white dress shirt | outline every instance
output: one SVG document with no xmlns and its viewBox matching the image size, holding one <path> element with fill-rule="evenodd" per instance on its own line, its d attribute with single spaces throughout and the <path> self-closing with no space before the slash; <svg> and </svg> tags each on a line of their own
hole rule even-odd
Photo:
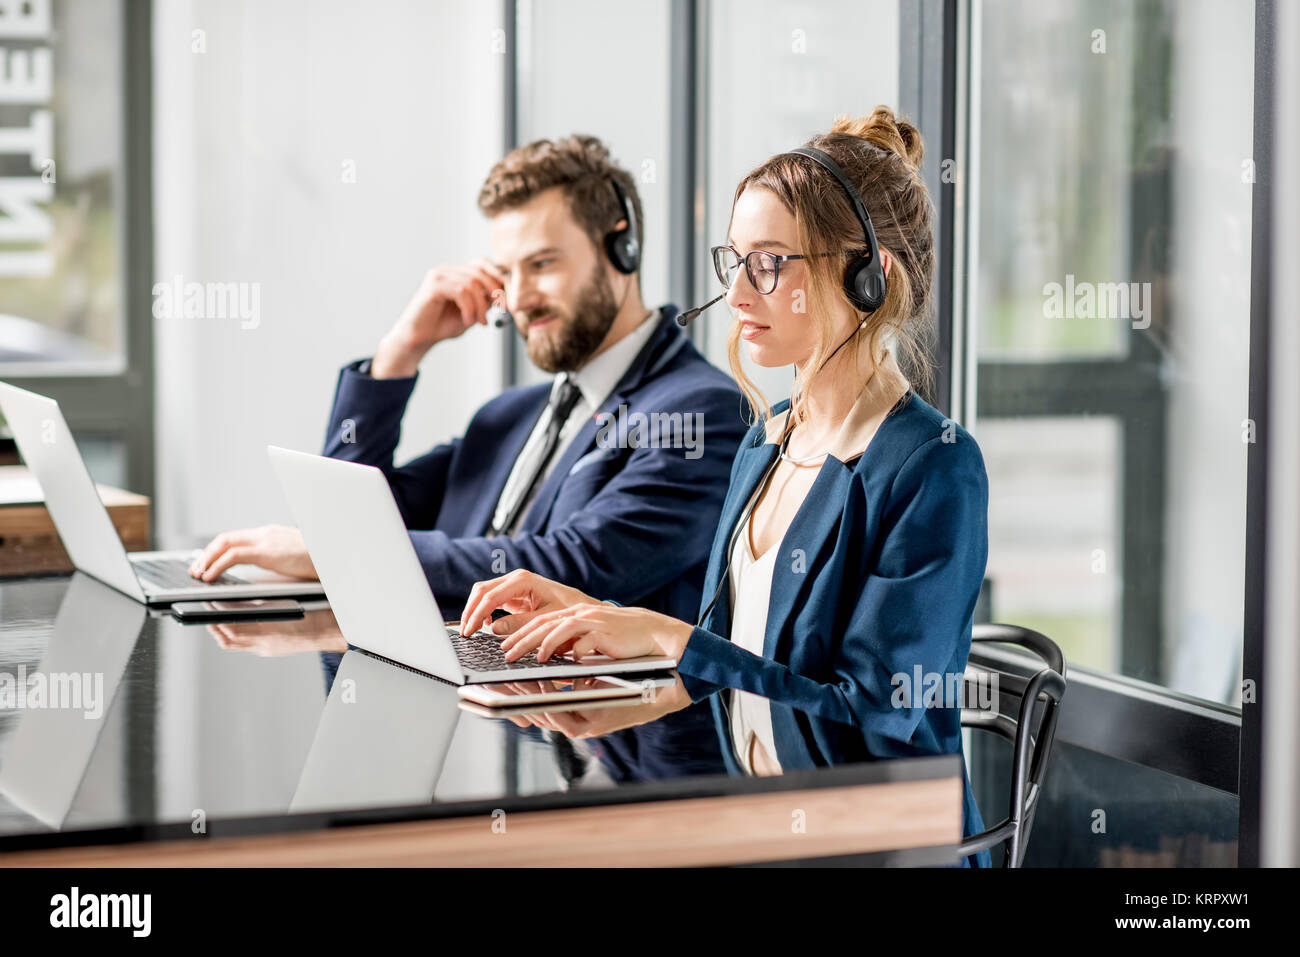
<svg viewBox="0 0 1300 957">
<path fill-rule="evenodd" d="M 620 381 L 658 326 L 662 313 L 661 309 L 652 312 L 629 334 L 587 362 L 581 369 L 567 374 L 579 390 L 580 396 L 562 429 L 554 452 L 520 511 L 513 527 L 504 531 L 512 536 L 516 534 L 534 499 L 587 420 L 593 417 Z M 493 517 L 493 528 L 506 518 L 503 506 L 514 500 L 517 488 L 524 483 L 536 468 L 536 461 L 544 449 L 544 441 L 551 415 L 549 404 L 530 434 L 506 482 Z M 558 373 L 552 383 L 551 398 L 556 395 L 563 373 Z"/>
</svg>

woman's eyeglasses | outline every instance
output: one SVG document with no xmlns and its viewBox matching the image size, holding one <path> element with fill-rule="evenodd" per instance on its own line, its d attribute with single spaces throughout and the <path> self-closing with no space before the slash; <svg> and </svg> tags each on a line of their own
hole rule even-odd
<svg viewBox="0 0 1300 957">
<path fill-rule="evenodd" d="M 803 255 L 794 254 L 781 256 L 762 250 L 753 250 L 743 257 L 730 245 L 712 247 L 711 251 L 716 273 L 724 288 L 730 289 L 743 262 L 750 283 L 759 294 L 766 295 L 774 291 L 778 282 L 780 265 L 785 262 L 804 259 Z"/>
<path fill-rule="evenodd" d="M 780 266 L 783 262 L 837 255 L 833 253 L 814 254 L 811 258 L 801 254 L 779 255 L 763 250 L 753 250 L 742 258 L 732 245 L 712 247 L 711 251 L 716 273 L 724 288 L 729 290 L 743 262 L 749 280 L 759 294 L 768 295 L 774 291 L 779 279 Z"/>
</svg>

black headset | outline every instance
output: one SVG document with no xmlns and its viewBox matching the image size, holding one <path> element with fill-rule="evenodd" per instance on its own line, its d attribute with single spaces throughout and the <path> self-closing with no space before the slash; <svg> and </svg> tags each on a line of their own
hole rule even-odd
<svg viewBox="0 0 1300 957">
<path fill-rule="evenodd" d="M 871 221 L 861 197 L 839 165 L 826 152 L 810 147 L 801 147 L 789 151 L 784 155 L 799 155 L 811 159 L 829 172 L 839 184 L 848 198 L 863 229 L 867 247 L 867 256 L 854 258 L 846 268 L 843 280 L 843 288 L 851 304 L 860 312 L 869 314 L 880 308 L 884 301 L 887 289 L 886 278 L 881 264 L 878 243 Z"/>
<path fill-rule="evenodd" d="M 638 227 L 634 205 L 615 177 L 610 176 L 610 181 L 622 207 L 627 224 L 624 228 L 611 230 L 604 236 L 604 248 L 611 263 L 618 272 L 629 275 L 634 273 L 638 270 L 640 248 Z"/>
<path fill-rule="evenodd" d="M 639 267 L 639 232 L 634 205 L 615 177 L 610 176 L 609 180 L 622 207 L 627 226 L 621 229 L 613 229 L 604 236 L 604 248 L 611 263 L 619 273 L 628 275 L 636 273 Z M 494 302 L 489 311 L 490 320 L 493 326 L 499 329 L 514 327 L 513 318 L 505 307 Z"/>
<path fill-rule="evenodd" d="M 867 245 L 867 256 L 854 258 L 846 268 L 843 281 L 844 290 L 851 304 L 862 313 L 872 313 L 882 305 L 887 291 L 886 279 L 881 265 L 878 245 L 873 226 L 860 195 L 841 168 L 823 151 L 808 146 L 788 151 L 786 155 L 799 155 L 811 159 L 829 172 L 837 181 L 847 196 L 863 229 Z M 729 537 L 718 585 L 711 599 L 699 616 L 697 626 L 702 625 L 717 603 L 729 579 L 730 560 L 738 535 L 745 528 L 757 502 L 762 496 L 788 445 L 791 433 L 787 419 L 787 428 L 782 436 L 777 452 L 759 480 L 758 486 Z M 857 333 L 856 329 L 833 352 L 837 352 Z"/>
</svg>

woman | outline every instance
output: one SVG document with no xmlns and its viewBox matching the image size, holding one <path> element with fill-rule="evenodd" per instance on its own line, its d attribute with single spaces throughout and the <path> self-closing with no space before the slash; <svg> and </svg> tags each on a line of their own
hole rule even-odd
<svg viewBox="0 0 1300 957">
<path fill-rule="evenodd" d="M 714 249 L 715 265 L 736 318 L 728 349 L 732 368 L 758 419 L 738 451 L 706 575 L 702 613 L 696 626 L 643 609 L 615 606 L 523 570 L 475 586 L 462 617 L 464 633 L 474 633 L 499 608 L 509 613 L 492 624 L 511 660 L 526 654 L 672 655 L 690 702 L 712 694 L 715 720 L 732 767 L 758 774 L 877 758 L 961 753 L 960 701 L 923 701 L 916 677 L 945 688 L 966 669 L 973 615 L 987 556 L 987 479 L 980 450 L 969 434 L 920 398 L 902 371 L 899 355 L 921 381 L 930 373 L 920 337 L 928 316 L 934 260 L 931 201 L 918 172 L 923 147 L 916 129 L 880 106 L 867 119 L 839 119 L 829 133 L 814 137 L 803 151 L 776 155 L 748 174 L 736 189 L 727 245 Z M 738 361 L 741 339 L 757 365 L 796 367 L 792 397 L 769 411 Z M 965 835 L 984 828 L 967 781 L 965 785 Z M 987 850 L 974 857 L 975 866 L 989 866 Z"/>
</svg>

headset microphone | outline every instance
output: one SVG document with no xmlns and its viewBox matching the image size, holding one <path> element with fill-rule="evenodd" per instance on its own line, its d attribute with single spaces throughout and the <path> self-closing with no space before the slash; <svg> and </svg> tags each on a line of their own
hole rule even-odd
<svg viewBox="0 0 1300 957">
<path fill-rule="evenodd" d="M 678 315 L 676 318 L 678 325 L 682 327 L 686 326 L 705 310 L 725 298 L 725 292 L 705 304 Z"/>
</svg>

